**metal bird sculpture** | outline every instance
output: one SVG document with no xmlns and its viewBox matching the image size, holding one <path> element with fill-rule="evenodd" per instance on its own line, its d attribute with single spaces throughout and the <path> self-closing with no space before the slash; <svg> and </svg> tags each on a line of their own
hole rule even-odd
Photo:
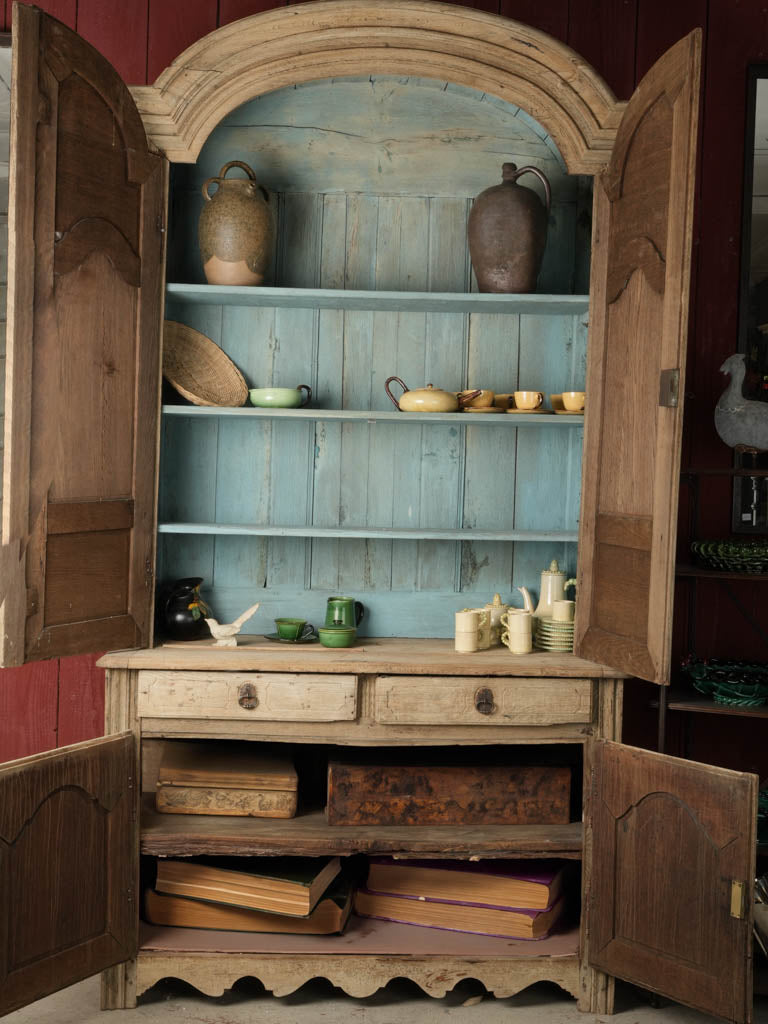
<svg viewBox="0 0 768 1024">
<path fill-rule="evenodd" d="M 226 624 L 221 624 L 215 619 L 207 616 L 205 620 L 208 625 L 211 633 L 215 640 L 214 646 L 225 646 L 229 647 L 237 645 L 237 635 L 240 631 L 243 625 L 256 611 L 260 607 L 258 602 L 245 611 L 236 619 L 232 623 Z"/>
<path fill-rule="evenodd" d="M 738 451 L 755 453 L 768 450 L 768 403 L 746 399 L 741 392 L 746 370 L 744 353 L 737 353 L 727 358 L 719 370 L 731 378 L 728 386 L 721 396 L 715 408 L 714 420 L 717 433 L 724 442 Z"/>
</svg>

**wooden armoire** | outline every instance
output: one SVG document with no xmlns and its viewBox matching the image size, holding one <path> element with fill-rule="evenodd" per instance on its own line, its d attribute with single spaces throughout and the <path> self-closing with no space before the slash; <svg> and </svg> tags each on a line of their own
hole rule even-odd
<svg viewBox="0 0 768 1024">
<path fill-rule="evenodd" d="M 555 980 L 591 1012 L 611 1012 L 615 976 L 737 1022 L 750 1019 L 752 898 L 757 778 L 626 747 L 619 742 L 624 678 L 668 683 L 701 35 L 687 36 L 663 56 L 624 105 L 575 52 L 521 23 L 429 0 L 322 0 L 251 17 L 219 29 L 186 50 L 151 86 L 128 89 L 107 62 L 78 36 L 32 7 L 14 8 L 8 372 L 0 599 L 3 664 L 108 649 L 106 737 L 0 767 L 0 1013 L 102 970 L 104 1007 L 126 1007 L 161 977 L 180 977 L 212 994 L 249 975 L 281 995 L 320 975 L 358 996 L 403 975 L 438 996 L 469 975 L 504 996 L 539 980 Z M 140 922 L 141 887 L 156 856 L 295 854 L 555 858 L 573 863 L 577 876 L 572 927 L 539 944 L 432 933 L 411 943 L 382 931 L 335 940 L 152 929 Z M 481 762 L 487 746 L 559 752 L 574 766 L 574 810 L 567 825 L 358 829 L 327 826 L 317 808 L 284 822 L 157 815 L 150 800 L 162 744 L 189 737 L 278 742 L 326 753 L 339 747 L 472 748 Z M 514 144 L 559 166 L 563 200 L 552 220 L 545 288 L 534 295 L 483 295 L 474 290 L 463 236 L 486 115 L 500 126 L 491 149 L 499 167 Z M 260 598 L 268 621 L 281 608 L 319 608 L 329 592 L 352 587 L 372 613 L 354 648 L 282 647 L 252 636 L 239 647 L 153 646 L 152 610 L 159 557 L 164 574 L 212 566 L 214 606 L 223 620 Z M 210 160 L 244 155 L 261 163 L 282 220 L 274 281 L 262 289 L 222 289 L 193 280 L 189 206 Z M 459 656 L 450 640 L 453 610 L 532 580 L 554 549 L 579 562 L 575 653 L 512 656 L 503 647 Z M 305 411 L 186 406 L 160 394 L 163 315 L 209 330 L 234 359 L 294 385 L 310 374 L 318 401 Z M 583 426 L 572 417 L 415 417 L 386 410 L 379 384 L 390 373 L 443 373 L 439 385 L 459 389 L 482 371 L 523 387 L 536 371 L 553 391 L 582 383 L 576 352 L 585 341 L 587 410 Z M 578 247 L 589 224 L 589 297 L 579 294 Z M 565 518 L 557 518 L 552 487 L 569 489 Z M 373 499 L 396 489 L 385 523 Z M 419 516 L 406 485 L 419 473 Z M 365 477 L 367 502 L 350 514 Z"/>
</svg>

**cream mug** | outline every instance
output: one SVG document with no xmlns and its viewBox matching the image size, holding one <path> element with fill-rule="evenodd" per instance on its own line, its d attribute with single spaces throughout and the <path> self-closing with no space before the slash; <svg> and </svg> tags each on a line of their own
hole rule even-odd
<svg viewBox="0 0 768 1024">
<path fill-rule="evenodd" d="M 531 613 L 522 609 L 511 609 L 502 616 L 502 628 L 501 641 L 514 654 L 521 654 L 532 653 L 532 623 L 533 617 Z"/>
<path fill-rule="evenodd" d="M 553 621 L 564 622 L 573 622 L 575 614 L 575 600 L 555 600 L 552 605 L 552 617 Z"/>
<path fill-rule="evenodd" d="M 516 391 L 514 394 L 515 408 L 522 410 L 534 410 L 540 407 L 543 402 L 543 394 L 539 391 Z"/>
<path fill-rule="evenodd" d="M 455 613 L 455 651 L 465 653 L 471 653 L 481 649 L 481 634 L 484 629 L 490 639 L 489 615 L 484 609 L 465 609 Z M 490 640 L 484 647 L 490 646 Z"/>
<path fill-rule="evenodd" d="M 484 608 L 475 608 L 473 609 L 463 609 L 459 614 L 468 613 L 476 613 L 478 616 L 477 636 L 478 640 L 477 650 L 482 650 L 490 648 L 491 644 L 491 624 L 489 612 Z"/>
</svg>

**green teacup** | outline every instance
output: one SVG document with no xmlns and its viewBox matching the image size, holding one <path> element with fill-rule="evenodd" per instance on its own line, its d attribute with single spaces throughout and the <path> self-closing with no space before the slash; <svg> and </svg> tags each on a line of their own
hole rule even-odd
<svg viewBox="0 0 768 1024">
<path fill-rule="evenodd" d="M 314 626 L 303 619 L 295 618 L 276 618 L 275 622 L 279 639 L 294 640 L 302 639 L 314 633 Z"/>
<path fill-rule="evenodd" d="M 294 388 L 279 387 L 259 388 L 250 389 L 249 393 L 251 402 L 254 406 L 266 408 L 295 408 L 305 406 L 311 400 L 312 392 L 308 385 L 299 385 Z"/>
<path fill-rule="evenodd" d="M 333 626 L 329 627 L 320 627 L 317 632 L 321 644 L 326 647 L 333 648 L 343 648 L 352 646 L 355 642 L 357 631 L 355 627 L 339 626 Z"/>
</svg>

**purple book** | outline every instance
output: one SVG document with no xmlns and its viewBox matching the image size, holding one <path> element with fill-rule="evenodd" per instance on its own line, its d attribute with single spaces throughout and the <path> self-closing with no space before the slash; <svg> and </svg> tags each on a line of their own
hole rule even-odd
<svg viewBox="0 0 768 1024">
<path fill-rule="evenodd" d="M 559 899 L 563 886 L 562 865 L 552 861 L 526 862 L 507 860 L 490 860 L 480 861 L 450 860 L 444 861 L 413 859 L 396 860 L 382 857 L 370 859 L 367 887 L 372 891 L 418 899 L 422 898 L 459 904 L 546 912 Z"/>
<path fill-rule="evenodd" d="M 544 939 L 561 917 L 564 907 L 562 898 L 545 910 L 467 903 L 463 901 L 440 900 L 375 891 L 360 887 L 355 894 L 354 911 L 360 916 L 417 926 L 518 939 Z"/>
</svg>

